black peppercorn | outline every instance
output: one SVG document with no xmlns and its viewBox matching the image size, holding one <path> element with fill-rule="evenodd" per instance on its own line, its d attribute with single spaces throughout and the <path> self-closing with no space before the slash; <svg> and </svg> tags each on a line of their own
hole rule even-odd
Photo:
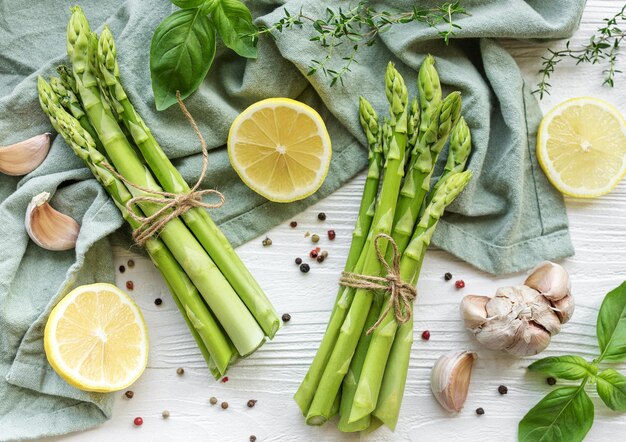
<svg viewBox="0 0 626 442">
<path fill-rule="evenodd" d="M 285 322 L 289 322 L 291 318 L 291 315 L 288 313 L 286 313 L 282 315 L 282 321 Z"/>
<path fill-rule="evenodd" d="M 126 398 L 131 399 L 134 397 L 134 392 L 130 390 L 126 391 L 125 394 Z"/>
<path fill-rule="evenodd" d="M 317 262 L 321 263 L 324 261 L 325 257 L 322 255 L 318 255 L 316 259 L 317 261 Z"/>
<path fill-rule="evenodd" d="M 301 272 L 306 273 L 308 273 L 310 269 L 310 266 L 308 264 L 304 263 L 303 262 L 300 266 L 300 268 Z"/>
<path fill-rule="evenodd" d="M 444 274 L 444 278 L 446 281 L 450 281 L 453 277 L 453 275 L 449 272 L 447 272 Z"/>
<path fill-rule="evenodd" d="M 119 267 L 119 271 L 120 273 L 124 273 L 125 271 L 125 267 L 124 265 L 120 265 Z"/>
<path fill-rule="evenodd" d="M 156 298 L 154 301 L 155 305 L 160 306 L 162 303 L 163 302 L 161 298 Z"/>
<path fill-rule="evenodd" d="M 222 402 L 221 404 L 221 408 L 223 409 L 227 409 L 228 407 L 228 403 L 226 402 Z"/>
<path fill-rule="evenodd" d="M 296 228 L 297 226 L 297 222 L 295 221 L 291 221 L 290 225 L 292 228 Z"/>
<path fill-rule="evenodd" d="M 257 401 L 258 400 L 254 400 L 252 399 L 247 402 L 248 409 L 249 408 L 253 408 L 255 405 Z"/>
<path fill-rule="evenodd" d="M 131 258 L 129 261 L 128 259 L 127 266 L 130 268 L 134 267 L 135 264 L 133 260 Z"/>
<path fill-rule="evenodd" d="M 298 265 L 300 265 L 302 263 L 302 259 L 298 257 L 295 259 L 295 263 Z"/>
<path fill-rule="evenodd" d="M 546 380 L 549 385 L 555 385 L 557 381 L 556 380 L 554 377 L 548 377 L 547 380 Z"/>
<path fill-rule="evenodd" d="M 483 408 L 481 407 L 480 407 L 476 409 L 476 414 L 479 415 L 483 415 L 485 412 Z"/>
<path fill-rule="evenodd" d="M 216 397 L 211 397 L 209 401 L 211 405 L 213 405 L 217 404 L 218 400 Z"/>
<path fill-rule="evenodd" d="M 326 214 L 323 212 L 319 212 L 317 218 L 318 216 L 318 220 L 322 221 L 326 220 Z"/>
<path fill-rule="evenodd" d="M 508 388 L 506 386 L 502 385 L 501 384 L 498 388 L 498 392 L 502 395 L 504 395 L 508 393 Z"/>
<path fill-rule="evenodd" d="M 176 371 L 178 375 L 183 375 L 185 371 L 184 368 L 180 367 L 176 369 Z"/>
<path fill-rule="evenodd" d="M 249 441 L 252 442 L 256 442 L 257 439 L 256 436 L 252 435 L 249 437 Z"/>
</svg>

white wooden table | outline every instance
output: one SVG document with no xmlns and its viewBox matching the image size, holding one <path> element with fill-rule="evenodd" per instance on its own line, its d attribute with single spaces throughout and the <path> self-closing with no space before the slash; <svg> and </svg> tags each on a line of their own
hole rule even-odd
<svg viewBox="0 0 626 442">
<path fill-rule="evenodd" d="M 144 312 L 150 335 L 150 355 L 147 371 L 132 387 L 134 399 L 116 393 L 113 419 L 96 429 L 49 440 L 53 441 L 248 441 L 250 435 L 256 435 L 259 441 L 326 441 L 359 439 L 359 434 L 341 434 L 332 423 L 322 427 L 307 427 L 292 396 L 305 373 L 321 339 L 334 301 L 339 270 L 343 267 L 358 206 L 364 177 L 363 173 L 339 191 L 294 218 L 299 224 L 295 230 L 286 223 L 268 232 L 273 246 L 264 249 L 260 237 L 239 248 L 238 252 L 268 294 L 280 314 L 288 312 L 292 317 L 273 340 L 233 368 L 225 385 L 213 380 L 159 274 L 148 260 L 121 249 L 115 253 L 118 266 L 133 258 L 136 266 L 117 276 L 118 285 L 123 288 L 128 280 L 134 280 L 132 295 Z M 474 441 L 516 441 L 517 423 L 527 411 L 550 390 L 543 375 L 529 375 L 525 369 L 532 359 L 517 359 L 481 348 L 463 328 L 457 311 L 461 296 L 471 293 L 492 295 L 499 286 L 522 283 L 524 276 L 519 274 L 496 278 L 481 272 L 441 251 L 429 250 L 419 281 L 420 298 L 416 310 L 415 339 L 402 411 L 395 435 L 384 428 L 362 438 L 367 440 Z M 571 274 L 577 307 L 572 321 L 566 325 L 543 356 L 568 353 L 590 358 L 596 354 L 595 317 L 603 295 L 626 279 L 626 181 L 606 197 L 588 201 L 567 199 L 567 206 L 576 256 L 563 262 Z M 474 369 L 469 396 L 463 411 L 455 417 L 445 413 L 430 394 L 429 371 L 439 354 L 452 349 L 474 349 L 480 355 Z M 553 93 L 541 103 L 544 112 L 565 99 L 590 94 L 610 101 L 626 114 L 626 75 L 618 76 L 616 89 L 601 87 L 601 67 L 575 67 L 569 62 L 560 66 L 552 79 Z M 588 387 L 596 407 L 596 420 L 586 440 L 626 440 L 626 416 L 609 411 Z M 612 16 L 625 1 L 609 0 L 589 0 L 583 21 L 574 41 L 583 42 L 601 24 L 602 18 Z M 534 85 L 545 45 L 510 41 L 508 45 L 529 83 Z M 296 255 L 305 258 L 313 243 L 303 237 L 306 231 L 321 234 L 320 246 L 330 253 L 324 264 L 311 263 L 312 270 L 304 276 L 293 262 Z M 208 404 L 211 395 L 230 404 L 227 410 Z M 324 233 L 331 228 L 337 231 L 337 239 L 330 243 Z M 455 289 L 453 282 L 462 277 L 467 287 L 461 291 Z M 423 329 L 431 330 L 431 339 L 425 342 L 419 338 Z M 503 396 L 496 391 L 500 384 L 508 386 L 508 394 Z M 318 221 L 316 215 L 320 210 L 328 214 L 325 222 Z M 449 271 L 455 276 L 452 282 L 445 282 L 442 275 Z M 133 418 L 141 415 L 144 426 L 134 427 Z M 245 406 L 249 398 L 259 400 L 253 409 Z M 486 415 L 478 417 L 473 410 L 483 406 Z M 165 300 L 160 307 L 153 303 L 158 296 Z M 186 370 L 182 377 L 175 372 L 179 366 Z M 168 409 L 170 418 L 162 419 L 161 412 Z"/>
</svg>

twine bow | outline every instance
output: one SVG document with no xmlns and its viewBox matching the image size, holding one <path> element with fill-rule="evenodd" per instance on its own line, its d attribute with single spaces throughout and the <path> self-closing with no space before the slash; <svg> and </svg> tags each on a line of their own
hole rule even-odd
<svg viewBox="0 0 626 442">
<path fill-rule="evenodd" d="M 126 184 L 151 195 L 135 196 L 126 203 L 126 207 L 131 217 L 140 224 L 131 234 L 136 244 L 143 246 L 148 239 L 162 230 L 168 222 L 193 208 L 200 207 L 208 209 L 219 208 L 224 204 L 224 197 L 222 193 L 213 189 L 198 190 L 206 174 L 208 167 L 208 152 L 205 141 L 195 121 L 181 99 L 178 90 L 176 95 L 180 108 L 191 125 L 201 144 L 203 160 L 201 173 L 197 181 L 189 191 L 182 193 L 175 193 L 156 190 L 138 185 L 129 181 L 118 173 L 111 165 L 104 163 L 105 167 Z M 151 203 L 163 206 L 150 216 L 143 216 L 138 209 L 139 203 Z M 207 203 L 201 200 L 204 195 L 216 195 L 220 200 L 215 203 Z"/>
<path fill-rule="evenodd" d="M 404 324 L 412 317 L 412 302 L 417 298 L 417 291 L 415 287 L 401 280 L 400 275 L 400 257 L 397 245 L 391 236 L 381 233 L 375 237 L 374 244 L 378 259 L 384 267 L 386 272 L 386 277 L 373 276 L 348 272 L 343 272 L 339 283 L 344 286 L 373 291 L 378 289 L 389 293 L 389 300 L 385 308 L 374 325 L 366 331 L 367 335 L 371 334 L 382 322 L 393 308 L 396 321 L 400 324 Z M 393 246 L 392 264 L 387 263 L 380 247 L 378 243 L 381 238 L 385 239 Z"/>
</svg>

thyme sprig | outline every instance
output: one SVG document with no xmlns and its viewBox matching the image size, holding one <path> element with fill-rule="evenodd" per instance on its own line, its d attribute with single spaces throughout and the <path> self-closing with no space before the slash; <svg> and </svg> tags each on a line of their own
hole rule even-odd
<svg viewBox="0 0 626 442">
<path fill-rule="evenodd" d="M 309 40 L 317 42 L 327 51 L 321 60 L 312 59 L 308 68 L 309 76 L 321 71 L 329 80 L 332 87 L 339 81 L 343 86 L 344 76 L 351 71 L 352 63 L 358 63 L 357 55 L 361 48 L 375 44 L 378 35 L 388 30 L 392 25 L 420 22 L 438 30 L 438 33 L 447 45 L 449 41 L 461 27 L 453 21 L 454 16 L 467 13 L 461 4 L 461 0 L 456 0 L 431 8 L 421 8 L 416 6 L 410 11 L 379 11 L 369 5 L 367 1 L 362 1 L 352 8 L 334 10 L 327 7 L 325 19 L 311 17 L 303 13 L 302 9 L 294 15 L 284 8 L 284 17 L 269 27 L 260 27 L 253 37 L 268 35 L 275 39 L 274 32 L 281 32 L 286 29 L 301 28 L 310 23 L 317 34 Z M 351 44 L 350 50 L 342 53 L 343 67 L 336 69 L 327 68 L 327 63 L 337 56 L 338 46 Z"/>
<path fill-rule="evenodd" d="M 621 73 L 616 67 L 620 45 L 626 37 L 626 31 L 620 27 L 626 20 L 626 4 L 613 17 L 603 19 L 604 23 L 590 38 L 588 43 L 577 49 L 571 48 L 571 41 L 567 41 L 564 49 L 560 50 L 548 49 L 550 55 L 542 57 L 541 79 L 533 93 L 538 94 L 541 99 L 545 94 L 549 95 L 552 85 L 548 82 L 556 67 L 562 61 L 568 58 L 576 60 L 576 64 L 588 63 L 593 64 L 607 63 L 607 68 L 603 71 L 604 77 L 603 84 L 613 87 L 616 74 Z"/>
</svg>

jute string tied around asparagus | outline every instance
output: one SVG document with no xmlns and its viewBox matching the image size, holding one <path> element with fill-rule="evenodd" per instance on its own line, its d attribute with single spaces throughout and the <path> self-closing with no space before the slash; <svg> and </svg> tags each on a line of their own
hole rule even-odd
<svg viewBox="0 0 626 442">
<path fill-rule="evenodd" d="M 384 267 L 387 275 L 383 277 L 359 274 L 348 272 L 343 272 L 339 283 L 344 286 L 373 291 L 378 290 L 389 292 L 389 300 L 385 308 L 374 325 L 366 331 L 367 335 L 371 334 L 382 322 L 392 309 L 394 310 L 395 318 L 399 324 L 405 324 L 412 317 L 412 304 L 417 296 L 417 289 L 412 285 L 403 281 L 400 276 L 400 256 L 397 245 L 391 236 L 381 233 L 375 237 L 374 244 L 378 259 Z M 387 240 L 393 248 L 392 264 L 387 263 L 378 242 L 381 238 Z"/>
<path fill-rule="evenodd" d="M 143 187 L 128 181 L 109 166 L 109 170 L 125 183 L 141 191 L 152 195 L 136 196 L 129 200 L 126 204 L 129 214 L 133 219 L 141 224 L 132 234 L 134 240 L 138 245 L 143 246 L 147 240 L 162 230 L 168 222 L 194 208 L 199 207 L 208 209 L 219 208 L 224 204 L 224 197 L 222 193 L 214 189 L 198 190 L 206 174 L 208 167 L 208 152 L 206 143 L 195 121 L 181 99 L 178 90 L 176 95 L 180 108 L 191 125 L 201 144 L 203 161 L 200 175 L 196 183 L 188 192 L 180 193 L 165 192 Z M 141 203 L 151 203 L 161 205 L 160 209 L 150 216 L 143 216 L 136 208 Z M 201 200 L 204 195 L 216 195 L 220 200 L 215 203 L 207 203 Z"/>
</svg>

